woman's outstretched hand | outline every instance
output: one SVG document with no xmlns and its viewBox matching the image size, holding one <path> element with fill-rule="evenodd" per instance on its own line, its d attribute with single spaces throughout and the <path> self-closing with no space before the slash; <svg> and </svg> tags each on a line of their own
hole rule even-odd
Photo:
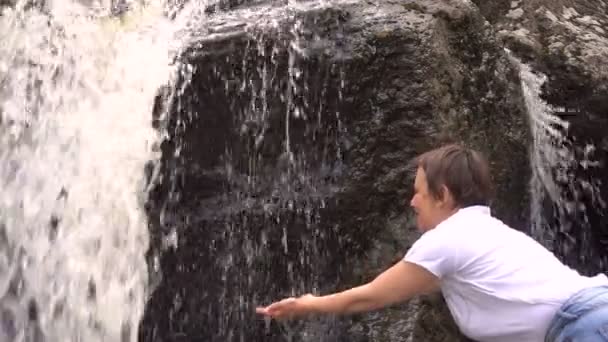
<svg viewBox="0 0 608 342">
<path fill-rule="evenodd" d="M 276 319 L 293 318 L 306 315 L 314 312 L 312 302 L 318 297 L 308 294 L 296 298 L 294 297 L 287 298 L 269 305 L 270 306 L 256 308 L 256 313 Z"/>
<path fill-rule="evenodd" d="M 283 299 L 266 307 L 257 307 L 256 312 L 265 316 L 276 319 L 292 318 L 309 314 L 332 314 L 339 315 L 376 310 L 390 305 L 408 300 L 417 294 L 429 293 L 440 289 L 439 280 L 435 275 L 421 266 L 409 262 L 399 261 L 369 283 L 340 292 L 322 296 L 316 296 L 309 294 L 300 297 Z"/>
</svg>

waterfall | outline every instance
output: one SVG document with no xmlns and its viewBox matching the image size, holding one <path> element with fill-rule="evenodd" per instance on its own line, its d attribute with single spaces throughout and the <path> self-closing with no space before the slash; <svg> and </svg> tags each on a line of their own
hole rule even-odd
<svg viewBox="0 0 608 342">
<path fill-rule="evenodd" d="M 0 132 L 0 324 L 0 341 L 136 341 L 145 304 L 158 280 L 160 254 L 154 249 L 150 266 L 145 262 L 151 239 L 148 212 L 150 184 L 179 185 L 179 179 L 146 182 L 147 178 L 164 177 L 159 171 L 161 145 L 170 132 L 162 123 L 171 120 L 169 111 L 184 104 L 184 91 L 191 87 L 193 66 L 179 56 L 182 48 L 214 34 L 205 30 L 206 11 L 222 1 L 131 1 L 59 0 L 40 2 L 24 0 L 11 7 L 5 7 L 0 18 Z M 300 272 L 303 278 L 294 280 L 296 286 L 318 282 L 307 273 L 293 270 L 296 266 L 307 270 L 315 264 L 309 258 L 323 259 L 324 253 L 313 241 L 306 241 L 301 253 L 289 229 L 306 231 L 310 240 L 335 238 L 335 232 L 326 233 L 315 228 L 316 216 L 325 206 L 322 193 L 299 200 L 295 185 L 316 193 L 316 184 L 303 171 L 313 159 L 304 158 L 304 146 L 311 133 L 322 151 L 313 155 L 325 180 L 331 177 L 335 170 L 333 146 L 340 132 L 340 113 L 327 91 L 327 82 L 337 81 L 335 101 L 340 101 L 343 77 L 338 66 L 327 67 L 319 80 L 310 72 L 303 75 L 296 64 L 301 62 L 298 27 L 293 27 L 294 40 L 289 42 L 288 81 L 287 101 L 282 116 L 282 142 L 265 133 L 271 102 L 280 84 L 272 84 L 277 67 L 273 53 L 266 55 L 263 33 L 257 38 L 265 70 L 257 70 L 262 77 L 262 87 L 246 77 L 235 91 L 251 94 L 250 102 L 243 111 L 243 124 L 255 124 L 236 138 L 245 141 L 254 133 L 256 144 L 264 143 L 266 149 L 281 146 L 275 194 L 263 194 L 272 200 L 281 191 L 281 203 L 266 203 L 262 213 L 247 207 L 249 202 L 265 185 L 259 180 L 275 176 L 261 172 L 262 155 L 255 146 L 253 151 L 235 151 L 235 173 L 230 182 L 239 183 L 244 175 L 246 193 L 233 204 L 249 210 L 244 220 L 261 218 L 277 230 L 269 229 L 268 234 L 280 233 L 284 253 L 300 253 L 285 266 L 289 278 Z M 254 225 L 230 216 L 228 228 L 218 223 L 213 229 L 225 230 L 227 237 L 203 241 L 211 245 L 226 243 L 225 255 L 214 256 L 223 277 L 255 287 L 254 279 L 241 279 L 242 272 L 232 268 L 241 261 L 255 266 L 253 239 L 239 235 L 241 224 Z M 220 297 L 220 325 L 212 327 L 234 335 L 250 323 L 243 316 L 253 310 L 243 310 L 244 300 L 251 301 L 240 287 L 226 283 L 223 288 L 209 294 Z M 185 232 L 176 230 L 168 220 L 166 209 L 157 211 L 169 230 L 161 232 L 162 246 L 177 247 Z M 305 83 L 324 85 L 311 90 L 320 93 L 308 104 L 301 104 L 300 91 L 309 95 Z M 184 107 L 185 118 L 178 118 L 175 126 L 185 128 L 198 114 Z M 230 26 L 234 20 L 250 20 L 246 10 L 237 19 L 226 13 L 218 27 Z M 316 137 L 326 120 L 337 126 L 335 132 Z M 300 132 L 308 114 L 315 130 Z M 180 199 L 185 194 L 178 188 L 169 190 L 170 195 Z M 174 157 L 180 159 L 185 144 L 176 146 Z M 179 175 L 179 165 L 174 165 L 167 178 Z M 275 12 L 289 12 L 292 6 L 276 7 Z M 238 308 L 229 308 L 233 297 L 242 305 Z M 246 159 L 246 170 L 237 170 L 241 159 Z M 227 88 L 233 83 L 230 78 L 222 80 Z M 265 231 L 259 239 L 266 245 Z M 167 91 L 157 97 L 159 87 Z"/>
<path fill-rule="evenodd" d="M 120 2 L 130 10 L 119 17 L 109 16 L 117 2 L 104 1 L 54 0 L 37 7 L 30 7 L 31 1 L 20 1 L 12 8 L 4 8 L 0 18 L 0 194 L 0 341 L 135 341 L 149 288 L 145 253 L 148 247 L 148 229 L 142 205 L 146 197 L 143 171 L 146 162 L 159 158 L 154 148 L 159 138 L 151 123 L 152 106 L 157 87 L 170 81 L 172 70 L 169 53 L 177 25 L 165 19 L 163 3 Z"/>
<path fill-rule="evenodd" d="M 531 234 L 547 247 L 553 249 L 552 243 L 555 239 L 555 233 L 547 227 L 547 223 L 543 215 L 543 205 L 547 199 L 551 203 L 562 203 L 560 186 L 558 185 L 554 176 L 556 172 L 560 173 L 559 177 L 567 177 L 568 164 L 572 162 L 573 157 L 568 148 L 565 132 L 568 128 L 568 123 L 553 114 L 553 109 L 540 98 L 541 86 L 546 80 L 546 76 L 533 73 L 528 65 L 520 64 L 521 71 L 520 76 L 525 103 L 528 110 L 532 137 L 531 157 L 532 177 L 530 185 L 531 197 Z"/>
<path fill-rule="evenodd" d="M 597 147 L 590 143 L 579 141 L 571 133 L 571 122 L 555 114 L 568 112 L 566 108 L 555 108 L 546 103 L 541 97 L 543 84 L 548 80 L 545 75 L 531 70 L 530 66 L 520 63 L 520 78 L 526 106 L 528 110 L 532 137 L 531 155 L 532 177 L 530 184 L 531 202 L 531 235 L 569 264 L 580 269 L 584 268 L 596 272 L 604 269 L 604 261 L 594 255 L 592 233 L 602 227 L 595 227 L 590 216 L 597 212 L 601 213 L 606 208 L 606 204 L 600 195 L 601 180 L 587 174 L 591 171 L 602 167 L 594 154 Z"/>
<path fill-rule="evenodd" d="M 341 179 L 345 177 L 343 154 L 352 143 L 347 137 L 348 120 L 355 120 L 346 103 L 345 68 L 339 44 L 321 38 L 297 17 L 299 7 L 332 6 L 332 1 L 268 1 L 286 6 L 229 12 L 206 18 L 208 8 L 265 1 L 99 0 L 21 0 L 12 7 L 0 7 L 0 193 L 0 341 L 134 341 L 145 335 L 149 340 L 200 337 L 201 332 L 223 340 L 279 340 L 332 341 L 347 334 L 346 324 L 329 319 L 271 329 L 253 318 L 253 305 L 265 304 L 281 296 L 333 290 L 349 269 L 350 245 L 363 250 L 372 239 L 352 240 L 356 232 L 345 232 L 341 221 L 357 215 L 355 203 L 340 204 Z M 558 232 L 552 225 L 588 208 L 581 208 L 579 196 L 595 195 L 594 207 L 606 208 L 597 193 L 598 183 L 575 180 L 574 169 L 597 167 L 591 144 L 578 151 L 567 134 L 569 127 L 540 97 L 543 78 L 522 65 L 521 77 L 534 140 L 531 157 L 535 177 L 531 180 L 533 235 L 554 251 L 564 251 L 575 236 L 569 226 Z M 235 41 L 234 53 L 215 65 L 206 50 L 221 34 L 249 37 Z M 385 330 L 379 314 L 370 319 L 373 331 L 351 332 L 376 337 L 385 333 L 398 337 L 411 333 L 416 307 L 400 326 Z M 169 255 L 164 264 L 170 282 L 159 284 L 149 280 L 159 273 L 162 252 Z M 151 307 L 146 334 L 137 334 L 146 303 Z M 164 286 L 156 303 L 149 299 L 155 286 Z M 279 27 L 278 14 L 289 17 L 290 27 Z M 312 50 L 337 50 L 335 57 L 322 53 L 305 55 Z M 153 250 L 151 264 L 146 264 L 146 253 L 155 242 Z M 336 20 L 335 39 L 345 36 Z M 266 28 L 282 32 L 264 37 Z M 249 21 L 264 22 L 267 27 L 248 25 Z"/>
</svg>

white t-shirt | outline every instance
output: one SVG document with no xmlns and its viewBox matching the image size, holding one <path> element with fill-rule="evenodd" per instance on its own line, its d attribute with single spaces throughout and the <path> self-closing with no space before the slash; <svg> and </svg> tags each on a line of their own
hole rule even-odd
<svg viewBox="0 0 608 342">
<path fill-rule="evenodd" d="M 584 288 L 608 284 L 608 278 L 604 275 L 585 277 L 563 264 L 550 252 L 530 237 L 507 226 L 499 220 L 491 216 L 489 208 L 484 206 L 471 206 L 460 210 L 433 229 L 424 233 L 405 255 L 404 260 L 422 266 L 440 279 L 442 292 L 453 316 L 462 333 L 477 341 L 484 342 L 542 342 L 551 320 L 558 309 L 571 295 Z"/>
</svg>

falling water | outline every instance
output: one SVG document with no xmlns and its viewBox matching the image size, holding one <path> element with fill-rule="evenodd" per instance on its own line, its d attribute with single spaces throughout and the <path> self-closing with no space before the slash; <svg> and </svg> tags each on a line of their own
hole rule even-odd
<svg viewBox="0 0 608 342">
<path fill-rule="evenodd" d="M 553 109 L 540 98 L 541 86 L 547 80 L 544 75 L 534 74 L 528 65 L 520 64 L 521 71 L 520 76 L 526 107 L 528 108 L 531 132 L 533 137 L 531 152 L 531 164 L 533 170 L 531 184 L 532 199 L 531 204 L 531 233 L 545 245 L 552 248 L 551 242 L 555 240 L 555 233 L 546 227 L 547 223 L 543 216 L 543 206 L 546 195 L 553 204 L 562 202 L 560 188 L 554 178 L 554 172 L 559 172 L 563 178 L 573 158 L 567 147 L 565 133 L 569 124 L 553 114 Z"/>
<path fill-rule="evenodd" d="M 0 278 L 0 340 L 6 341 L 136 341 L 139 325 L 151 287 L 145 256 L 150 240 L 144 206 L 149 190 L 144 182 L 148 162 L 158 160 L 159 144 L 169 131 L 151 128 L 151 115 L 158 86 L 166 85 L 159 122 L 173 104 L 179 104 L 191 82 L 192 66 L 187 63 L 172 64 L 171 52 L 214 33 L 203 31 L 205 12 L 214 2 L 199 1 L 173 2 L 54 0 L 31 6 L 27 0 L 5 9 L 0 19 L 3 44 L 0 48 Z M 245 203 L 244 208 L 229 207 L 228 219 L 214 228 L 223 231 L 223 239 L 203 241 L 211 246 L 225 244 L 224 254 L 214 255 L 222 272 L 223 286 L 208 293 L 220 298 L 218 310 L 225 312 L 211 329 L 223 329 L 229 338 L 245 338 L 247 321 L 243 307 L 248 291 L 258 285 L 253 276 L 243 277 L 242 264 L 257 266 L 279 233 L 279 249 L 292 256 L 282 272 L 298 292 L 311 291 L 318 282 L 310 270 L 329 252 L 314 241 L 334 232 L 317 230 L 318 215 L 325 205 L 316 176 L 306 172 L 309 163 L 321 163 L 321 179 L 331 178 L 340 160 L 332 155 L 340 128 L 322 134 L 319 130 L 327 120 L 340 122 L 339 111 L 330 102 L 329 80 L 338 80 L 338 102 L 342 85 L 338 69 L 330 63 L 323 65 L 319 87 L 309 90 L 307 84 L 315 85 L 317 74 L 307 73 L 313 80 L 306 80 L 296 61 L 303 60 L 297 22 L 293 27 L 294 41 L 287 42 L 289 54 L 287 70 L 288 91 L 277 93 L 284 103 L 282 142 L 265 133 L 276 92 L 279 62 L 265 40 L 259 39 L 260 58 L 266 61 L 258 71 L 262 83 L 244 76 L 236 91 L 251 95 L 250 104 L 241 110 L 244 130 L 238 135 L 246 142 L 253 133 L 255 143 L 250 151 L 234 151 L 235 164 L 225 159 L 232 183 L 246 188 L 232 204 Z M 282 146 L 275 182 L 265 183 L 271 175 L 265 174 L 259 146 Z M 302 122 L 308 120 L 318 123 L 312 131 L 324 151 L 314 154 L 314 162 L 303 155 L 306 136 L 301 136 Z M 174 229 L 162 235 L 164 245 L 178 246 L 179 232 Z M 253 237 L 256 228 L 258 218 L 272 227 Z M 306 231 L 308 242 L 292 238 L 293 229 Z M 254 202 L 261 190 L 270 202 Z M 184 196 L 179 187 L 168 192 L 177 198 Z M 174 155 L 177 159 L 185 145 L 178 145 Z M 242 226 L 255 230 L 240 236 Z M 161 221 L 167 220 L 166 211 L 160 210 Z M 172 186 L 179 184 L 178 180 L 165 179 Z M 310 91 L 319 92 L 313 102 Z M 184 128 L 187 122 L 182 120 L 176 126 Z M 231 79 L 225 78 L 225 86 L 230 88 Z M 276 11 L 290 11 L 289 5 Z M 179 175 L 179 167 L 169 173 Z M 234 18 L 226 17 L 228 27 Z M 191 121 L 197 113 L 188 112 Z M 232 310 L 233 300 L 240 306 Z M 184 298 L 174 296 L 176 303 Z M 264 204 L 259 212 L 256 204 Z M 308 195 L 300 194 L 303 187 Z"/>
<path fill-rule="evenodd" d="M 236 56 L 227 70 L 206 70 L 205 66 L 179 62 L 174 68 L 169 53 L 202 38 L 210 40 L 222 30 L 241 25 L 228 13 L 214 31 L 205 31 L 201 21 L 209 3 L 194 0 L 173 8 L 171 4 L 185 1 L 152 2 L 130 1 L 56 0 L 28 9 L 25 0 L 0 16 L 0 179 L 0 341 L 135 341 L 151 285 L 144 256 L 149 246 L 148 222 L 142 208 L 148 194 L 143 173 L 148 161 L 159 160 L 158 146 L 162 140 L 175 140 L 161 184 L 169 188 L 158 209 L 164 247 L 207 261 L 200 275 L 194 264 L 175 264 L 175 274 L 201 276 L 177 289 L 164 290 L 172 296 L 163 316 L 154 317 L 170 339 L 194 336 L 204 330 L 213 337 L 245 341 L 260 330 L 250 329 L 252 305 L 267 302 L 279 295 L 298 294 L 309 291 L 335 289 L 343 241 L 335 217 L 323 218 L 342 172 L 343 121 L 340 112 L 345 77 L 337 56 L 326 60 L 308 59 L 307 48 L 324 50 L 330 42 L 313 36 L 297 19 L 289 29 L 290 41 L 269 42 L 262 35 L 249 40 L 243 56 Z M 225 96 L 236 127 L 220 139 L 233 139 L 220 154 L 219 162 L 205 169 L 192 161 L 211 160 L 214 150 L 191 151 L 183 136 L 210 117 L 226 113 L 196 112 L 189 100 L 202 96 L 192 83 L 196 75 L 219 77 L 223 92 L 211 96 Z M 278 341 L 288 335 L 292 340 L 335 341 L 341 332 L 328 334 L 334 326 L 321 323 L 314 330 L 282 325 Z M 284 1 L 288 6 L 274 8 L 271 14 L 240 11 L 240 19 L 249 20 L 250 15 L 273 26 L 280 12 L 297 13 L 298 1 Z M 227 187 L 201 200 L 207 188 L 188 189 L 187 177 L 219 181 Z M 156 131 L 150 123 L 157 87 L 167 85 L 158 122 L 175 120 Z M 195 205 L 195 215 L 180 217 L 185 203 Z M 201 328 L 189 319 L 218 324 Z M 187 190 L 197 193 L 196 201 L 187 202 Z M 150 325 L 150 334 L 156 341 L 156 326 Z"/>
<path fill-rule="evenodd" d="M 43 6 L 30 8 L 27 1 L 20 2 L 13 8 L 5 8 L 0 18 L 0 195 L 0 341 L 135 341 L 147 294 L 148 273 L 144 255 L 148 245 L 148 233 L 145 215 L 141 207 L 145 197 L 143 170 L 146 162 L 157 158 L 152 150 L 158 138 L 150 123 L 150 114 L 157 86 L 168 82 L 171 74 L 169 55 L 172 29 L 164 18 L 162 3 L 123 2 L 130 10 L 119 18 L 109 17 L 115 3 L 69 0 L 46 1 Z"/>
<path fill-rule="evenodd" d="M 180 77 L 174 89 L 167 91 L 165 105 L 159 116 L 159 128 L 168 133 L 164 144 L 161 176 L 153 198 L 151 213 L 160 213 L 152 222 L 161 236 L 159 246 L 165 280 L 150 300 L 143 324 L 145 341 L 184 340 L 192 336 L 211 341 L 335 341 L 342 331 L 329 321 L 266 326 L 254 313 L 254 306 L 268 303 L 280 297 L 336 288 L 341 265 L 336 260 L 343 254 L 338 225 L 328 214 L 338 188 L 337 180 L 343 171 L 341 149 L 344 142 L 340 116 L 344 78 L 339 56 L 332 56 L 317 51 L 338 51 L 331 39 L 317 34 L 306 16 L 325 13 L 330 4 L 313 1 L 305 4 L 244 8 L 206 18 L 206 22 L 199 24 L 188 49 L 180 57 Z"/>
<path fill-rule="evenodd" d="M 569 135 L 570 123 L 554 114 L 565 109 L 553 108 L 540 98 L 541 88 L 547 76 L 532 72 L 529 66 L 521 64 L 521 81 L 526 104 L 530 117 L 530 125 L 533 138 L 533 145 L 531 149 L 531 163 L 533 171 L 531 183 L 531 234 L 548 248 L 575 266 L 598 270 L 603 269 L 603 260 L 592 257 L 591 236 L 593 230 L 601 227 L 593 227 L 589 217 L 590 213 L 604 210 L 606 205 L 599 193 L 602 180 L 591 177 L 581 177 L 581 172 L 587 172 L 592 169 L 602 167 L 593 154 L 597 148 L 588 142 L 582 144 Z"/>
</svg>

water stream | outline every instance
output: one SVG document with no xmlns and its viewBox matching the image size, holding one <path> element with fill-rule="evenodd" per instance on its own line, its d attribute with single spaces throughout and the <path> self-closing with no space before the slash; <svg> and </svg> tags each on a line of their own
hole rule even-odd
<svg viewBox="0 0 608 342">
<path fill-rule="evenodd" d="M 145 305 L 158 282 L 160 255 L 145 259 L 150 244 L 160 243 L 156 252 L 169 253 L 177 262 L 168 277 L 188 277 L 199 296 L 193 299 L 164 289 L 174 296 L 156 306 L 177 317 L 161 338 L 148 331 L 150 339 L 187 337 L 193 325 L 184 308 L 213 295 L 216 307 L 200 305 L 201 315 L 213 325 L 205 328 L 210 337 L 244 341 L 264 329 L 250 328 L 252 306 L 283 295 L 335 287 L 343 245 L 338 221 L 327 208 L 344 170 L 341 161 L 345 130 L 341 113 L 344 72 L 338 61 L 307 59 L 304 35 L 311 35 L 297 19 L 285 34 L 289 41 L 268 41 L 262 31 L 252 35 L 228 69 L 188 62 L 188 56 L 176 63 L 181 47 L 195 45 L 246 23 L 238 22 L 261 18 L 260 13 L 241 11 L 238 17 L 220 16 L 226 23 L 214 25 L 214 33 L 202 29 L 212 2 L 54 0 L 35 7 L 23 0 L 0 14 L 0 252 L 0 341 L 136 341 Z M 544 78 L 523 66 L 521 76 L 533 140 L 531 151 L 532 235 L 560 255 L 572 254 L 574 248 L 589 247 L 590 234 L 579 235 L 575 229 L 592 230 L 587 211 L 605 209 L 597 178 L 578 179 L 574 171 L 601 167 L 593 157 L 594 145 L 575 145 L 567 135 L 570 126 L 539 98 Z M 314 321 L 306 328 L 284 325 L 279 337 L 314 341 L 331 340 L 343 333 L 330 322 Z M 145 203 L 155 209 L 160 242 L 151 237 Z M 147 177 L 162 185 L 156 202 L 149 200 Z M 193 257 L 211 260 L 203 269 L 194 269 Z M 266 16 L 269 29 L 276 29 L 275 12 Z M 272 9 L 284 15 L 300 3 Z M 224 149 L 193 151 L 192 146 L 216 146 Z M 161 160 L 162 143 L 179 137 L 164 149 L 166 160 Z M 222 188 L 209 190 L 208 184 L 221 184 Z M 165 92 L 158 101 L 158 88 L 164 86 Z M 233 122 L 221 119 L 234 112 Z M 317 48 L 329 43 L 317 38 Z M 196 108 L 215 109 L 200 114 Z M 577 226 L 565 224 L 576 217 Z M 195 215 L 184 213 L 195 206 Z"/>
<path fill-rule="evenodd" d="M 337 229 L 325 218 L 332 204 L 327 201 L 336 191 L 335 179 L 342 173 L 341 147 L 343 143 L 340 111 L 343 77 L 340 64 L 327 58 L 308 58 L 312 32 L 297 18 L 298 10 L 295 5 L 272 7 L 269 13 L 246 8 L 219 14 L 198 26 L 193 48 L 182 53 L 179 78 L 174 90 L 168 89 L 166 105 L 158 114 L 158 126 L 168 134 L 162 145 L 161 180 L 155 189 L 151 203 L 155 240 L 165 281 L 149 302 L 149 315 L 144 319 L 143 341 L 173 340 L 192 336 L 211 341 L 335 341 L 340 332 L 330 332 L 333 325 L 313 321 L 314 328 L 304 330 L 301 324 L 287 324 L 269 329 L 254 313 L 254 306 L 282 296 L 295 295 L 335 285 L 341 265 L 333 262 L 342 254 Z M 191 312 L 201 312 L 194 319 Z M 315 2 L 310 7 L 325 5 Z M 227 43 L 232 53 L 226 54 Z"/>
<path fill-rule="evenodd" d="M 164 18 L 162 3 L 130 4 L 131 11 L 122 18 L 109 17 L 112 4 L 71 0 L 46 1 L 41 8 L 30 8 L 25 0 L 12 8 L 5 8 L 0 18 L 0 217 L 0 341 L 135 341 L 148 290 L 148 273 L 144 254 L 148 247 L 148 230 L 142 204 L 145 200 L 143 169 L 146 162 L 156 158 L 153 149 L 158 133 L 152 129 L 150 114 L 155 93 L 159 85 L 167 83 L 171 75 L 169 53 L 173 30 Z"/>
<path fill-rule="evenodd" d="M 153 126 L 151 113 L 160 105 L 158 122 L 163 122 L 172 106 L 183 106 L 186 88 L 191 87 L 192 65 L 173 61 L 181 48 L 201 38 L 207 10 L 215 4 L 207 1 L 91 1 L 63 0 L 47 1 L 33 6 L 25 0 L 5 9 L 0 17 L 1 44 L 0 53 L 0 269 L 0 341 L 136 341 L 146 301 L 160 278 L 159 255 L 153 255 L 149 269 L 146 258 L 151 238 L 144 206 L 148 200 L 147 178 L 159 177 L 160 142 L 167 138 L 168 127 Z M 323 195 L 315 195 L 317 185 L 304 170 L 310 167 L 301 145 L 310 137 L 297 136 L 306 114 L 318 127 L 306 133 L 316 135 L 325 122 L 326 86 L 314 83 L 317 100 L 309 100 L 308 80 L 296 64 L 300 52 L 297 21 L 293 28 L 293 41 L 284 42 L 289 50 L 287 65 L 287 91 L 276 92 L 277 63 L 261 34 L 252 50 L 267 62 L 257 69 L 260 83 L 253 79 L 245 57 L 242 61 L 243 77 L 235 90 L 250 97 L 243 108 L 235 101 L 242 127 L 238 136 L 244 144 L 224 156 L 232 184 L 239 189 L 233 203 L 244 203 L 244 208 L 227 208 L 227 221 L 213 224 L 222 231 L 222 237 L 201 236 L 205 245 L 227 244 L 215 258 L 223 286 L 219 289 L 199 278 L 224 308 L 240 302 L 240 306 L 221 315 L 215 327 L 230 339 L 246 337 L 247 320 L 241 315 L 251 311 L 248 289 L 255 287 L 257 279 L 242 276 L 242 262 L 251 267 L 276 240 L 284 253 L 295 254 L 281 271 L 295 285 L 313 289 L 318 280 L 293 279 L 294 275 L 312 273 L 295 270 L 319 264 L 310 260 L 325 255 L 315 241 L 326 233 L 315 229 L 316 215 L 324 208 Z M 277 175 L 266 174 L 259 146 L 266 137 L 272 103 L 267 99 L 277 93 L 284 103 L 280 141 L 263 142 L 266 147 L 280 146 Z M 171 185 L 167 201 L 185 196 L 179 186 L 180 165 L 172 165 L 175 169 L 161 183 Z M 185 233 L 169 223 L 161 235 L 165 248 L 176 247 Z M 333 148 L 338 130 L 318 139 L 327 151 L 316 156 L 335 161 Z M 247 223 L 259 219 L 274 226 L 254 236 L 257 223 Z M 291 237 L 290 227 L 310 232 L 304 241 Z M 154 102 L 160 85 L 169 90 L 160 102 Z M 261 193 L 281 201 L 270 203 L 255 199 Z M 321 161 L 321 171 L 331 178 L 332 166 Z M 177 118 L 174 129 L 186 129 L 187 119 Z M 173 156 L 179 159 L 187 144 L 178 144 Z M 233 81 L 230 76 L 220 79 L 227 92 Z M 333 109 L 328 118 L 339 123 L 339 112 Z M 303 186 L 312 197 L 296 198 Z M 185 107 L 190 121 L 200 115 Z M 336 74 L 336 68 L 324 70 L 325 77 Z M 161 208 L 161 221 L 166 223 L 166 208 Z M 244 11 L 238 20 L 247 20 L 249 13 Z M 253 233 L 242 235 L 243 229 L 252 229 Z"/>
<path fill-rule="evenodd" d="M 561 117 L 557 113 L 567 111 L 563 108 L 555 108 L 549 105 L 541 98 L 542 86 L 547 79 L 545 75 L 532 71 L 528 65 L 521 64 L 521 81 L 525 102 L 528 109 L 532 136 L 531 156 L 532 176 L 530 185 L 531 201 L 531 235 L 569 264 L 584 272 L 596 272 L 605 270 L 605 260 L 597 254 L 597 232 L 602 230 L 601 223 L 606 204 L 600 192 L 602 185 L 601 179 L 597 175 L 603 167 L 596 153 L 598 148 L 591 142 L 587 142 L 571 133 L 571 122 Z"/>
</svg>

